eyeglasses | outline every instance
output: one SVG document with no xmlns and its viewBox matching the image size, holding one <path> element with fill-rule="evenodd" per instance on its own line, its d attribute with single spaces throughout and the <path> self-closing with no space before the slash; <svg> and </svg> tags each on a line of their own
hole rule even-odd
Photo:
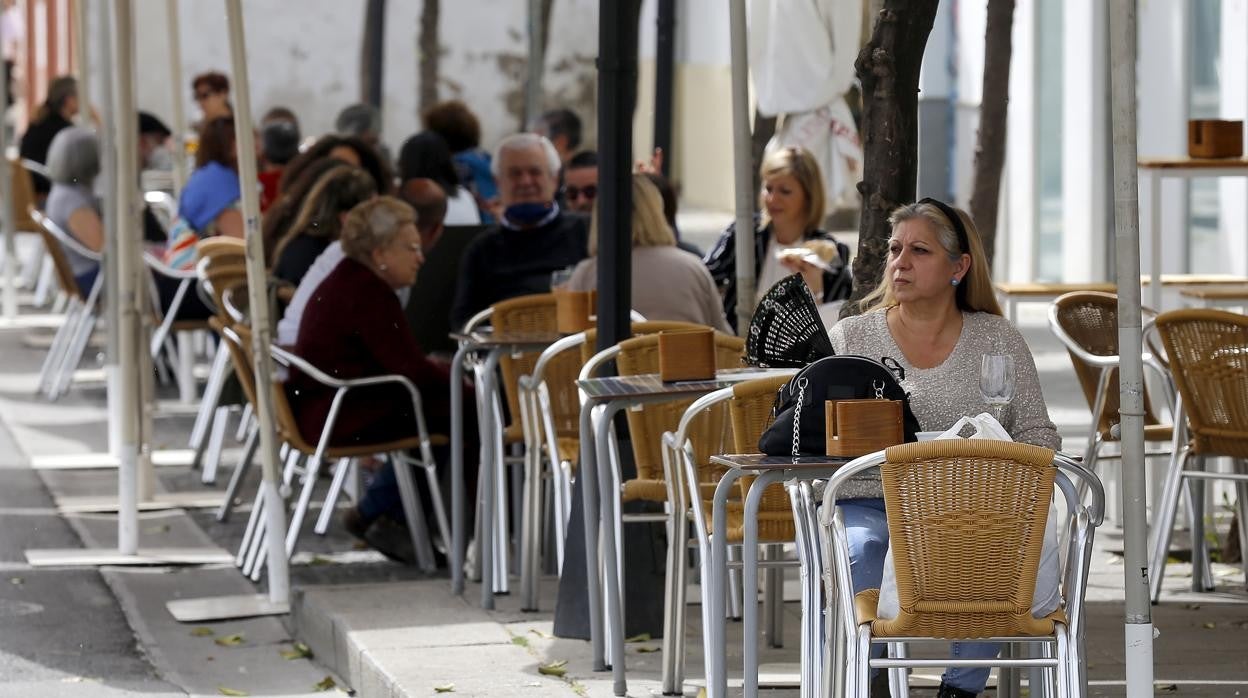
<svg viewBox="0 0 1248 698">
<path fill-rule="evenodd" d="M 213 91 L 197 91 L 193 93 L 194 101 L 201 102 L 207 99 L 217 93 Z"/>
<path fill-rule="evenodd" d="M 595 199 L 597 192 L 597 185 L 587 185 L 583 187 L 569 185 L 565 187 L 565 195 L 567 200 L 575 200 L 582 196 L 587 200 L 591 200 Z"/>
</svg>

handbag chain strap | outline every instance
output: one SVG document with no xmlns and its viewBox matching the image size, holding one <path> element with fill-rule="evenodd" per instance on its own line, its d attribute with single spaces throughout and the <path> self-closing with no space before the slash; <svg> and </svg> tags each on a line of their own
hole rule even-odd
<svg viewBox="0 0 1248 698">
<path fill-rule="evenodd" d="M 880 400 L 885 399 L 884 391 L 885 383 L 881 380 L 873 380 L 872 384 L 875 392 L 875 398 Z"/>
<path fill-rule="evenodd" d="M 804 395 L 808 382 L 808 377 L 803 376 L 798 378 L 798 395 L 794 413 L 792 439 L 792 456 L 797 457 L 800 453 L 800 422 L 804 399 Z"/>
</svg>

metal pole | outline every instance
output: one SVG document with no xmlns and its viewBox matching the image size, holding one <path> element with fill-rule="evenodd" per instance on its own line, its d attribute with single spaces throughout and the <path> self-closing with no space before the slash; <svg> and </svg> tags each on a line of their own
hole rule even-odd
<svg viewBox="0 0 1248 698">
<path fill-rule="evenodd" d="M 1125 646 L 1127 698 L 1144 698 L 1153 694 L 1153 628 L 1149 595 L 1144 444 L 1144 391 L 1142 353 L 1138 190 L 1137 173 L 1136 60 L 1137 24 L 1135 0 L 1112 0 L 1111 11 L 1110 53 L 1114 197 L 1119 332 L 1123 526 L 1124 530 Z"/>
<path fill-rule="evenodd" d="M 656 55 L 656 68 L 654 106 L 654 127 L 653 146 L 663 152 L 662 174 L 666 177 L 670 177 L 673 110 L 676 13 L 675 0 L 659 0 L 657 12 Z"/>
<path fill-rule="evenodd" d="M 89 4 L 88 0 L 77 0 L 70 8 L 70 18 L 74 43 L 75 68 L 74 72 L 77 84 L 79 109 L 76 120 L 79 126 L 91 128 L 91 101 L 90 97 L 86 29 L 86 12 Z"/>
<path fill-rule="evenodd" d="M 630 336 L 629 312 L 631 305 L 631 179 L 632 117 L 635 104 L 637 64 L 637 17 L 635 0 L 601 0 L 599 28 L 599 102 L 598 111 L 600 152 L 598 302 L 598 349 L 607 348 Z"/>
<path fill-rule="evenodd" d="M 752 145 L 748 88 L 748 67 L 745 0 L 732 0 L 729 7 L 730 14 L 732 126 L 733 132 L 735 206 L 735 263 L 737 290 L 738 331 L 743 336 L 747 332 L 755 304 L 754 203 L 755 197 L 752 167 Z"/>
<path fill-rule="evenodd" d="M 167 24 L 166 33 L 168 37 L 170 56 L 170 79 L 172 87 L 172 127 L 173 193 L 175 197 L 179 196 L 187 178 L 186 141 L 187 126 L 185 112 L 183 94 L 184 89 L 181 62 L 180 37 L 179 0 L 169 0 L 167 7 Z"/>
<path fill-rule="evenodd" d="M 542 0 L 528 0 L 528 50 L 527 77 L 525 87 L 525 130 L 530 129 L 542 112 L 542 84 L 544 56 L 543 47 L 544 41 L 542 15 Z"/>
<path fill-rule="evenodd" d="M 3 194 L 0 203 L 0 214 L 4 240 L 3 299 L 3 317 L 11 321 L 17 316 L 17 257 L 15 240 L 16 226 L 12 179 L 12 168 L 8 155 L 7 129 L 9 105 L 7 85 L 0 85 L 0 190 Z"/>
<path fill-rule="evenodd" d="M 265 522 L 268 539 L 267 564 L 270 601 L 275 604 L 289 603 L 288 563 L 284 545 L 286 534 L 285 507 L 278 490 L 280 484 L 269 351 L 272 335 L 270 321 L 263 244 L 261 237 L 256 164 L 241 0 L 226 0 L 232 70 L 234 82 L 236 142 L 243 213 L 245 224 L 247 271 L 255 364 L 257 411 L 261 448 Z"/>
<path fill-rule="evenodd" d="M 133 87 L 132 0 L 113 0 L 115 106 L 114 137 L 116 145 L 116 188 L 118 200 L 118 227 L 110 233 L 117 238 L 118 297 L 109 300 L 120 304 L 119 323 L 117 327 L 119 357 L 131 357 L 118 363 L 118 386 L 121 426 L 121 446 L 119 474 L 119 550 L 122 554 L 136 554 L 138 549 L 138 520 L 137 511 L 139 491 L 138 459 L 141 446 L 140 414 L 141 410 L 139 363 L 133 358 L 148 349 L 139 338 L 140 319 L 138 315 L 138 239 L 134 232 L 140 230 L 141 222 L 137 186 L 136 114 Z"/>
<path fill-rule="evenodd" d="M 104 312 L 107 328 L 120 328 L 120 303 L 112 300 L 119 298 L 117 261 L 119 257 L 118 240 L 118 193 L 116 171 L 117 163 L 114 125 L 116 121 L 114 110 L 115 103 L 111 69 L 100 70 L 100 88 L 103 124 L 100 133 L 100 146 L 105 244 L 101 271 L 104 275 Z M 106 334 L 107 346 L 104 370 L 106 377 L 109 455 L 120 460 L 122 450 L 121 415 L 122 407 L 119 383 L 119 332 L 110 330 Z M 95 2 L 94 9 L 100 65 L 113 66 L 110 6 L 104 2 Z"/>
</svg>

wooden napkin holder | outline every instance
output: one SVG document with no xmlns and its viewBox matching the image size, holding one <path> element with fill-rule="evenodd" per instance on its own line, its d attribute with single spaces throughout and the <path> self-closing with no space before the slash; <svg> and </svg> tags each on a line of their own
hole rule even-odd
<svg viewBox="0 0 1248 698">
<path fill-rule="evenodd" d="M 1243 120 L 1190 120 L 1188 124 L 1188 155 L 1194 158 L 1234 158 L 1241 157 L 1243 153 Z"/>
<path fill-rule="evenodd" d="M 714 331 L 709 328 L 704 329 L 676 330 L 661 331 L 658 336 L 659 370 L 661 380 L 665 382 L 682 381 L 709 380 L 714 379 L 716 372 L 716 356 Z"/>
<path fill-rule="evenodd" d="M 881 399 L 855 399 L 851 400 L 830 400 L 825 403 L 826 448 L 828 456 L 847 457 L 858 457 L 904 442 L 904 427 L 901 401 Z"/>
<path fill-rule="evenodd" d="M 556 330 L 562 334 L 572 334 L 585 331 L 595 326 L 592 318 L 594 314 L 596 301 L 596 291 L 573 291 L 557 289 L 553 291 L 556 303 Z"/>
</svg>

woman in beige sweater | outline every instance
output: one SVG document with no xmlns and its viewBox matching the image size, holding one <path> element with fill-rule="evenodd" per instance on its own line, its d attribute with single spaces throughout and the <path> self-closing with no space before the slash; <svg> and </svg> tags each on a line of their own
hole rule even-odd
<svg viewBox="0 0 1248 698">
<path fill-rule="evenodd" d="M 661 194 L 644 174 L 633 174 L 632 179 L 633 209 L 631 219 L 632 236 L 631 273 L 631 307 L 649 320 L 687 321 L 706 325 L 725 333 L 731 334 L 714 281 L 700 258 L 678 248 L 674 234 L 664 217 Z M 597 265 L 598 211 L 596 206 L 588 244 L 590 257 L 577 264 L 568 285 L 569 290 L 583 291 L 595 289 L 597 285 Z"/>
</svg>

